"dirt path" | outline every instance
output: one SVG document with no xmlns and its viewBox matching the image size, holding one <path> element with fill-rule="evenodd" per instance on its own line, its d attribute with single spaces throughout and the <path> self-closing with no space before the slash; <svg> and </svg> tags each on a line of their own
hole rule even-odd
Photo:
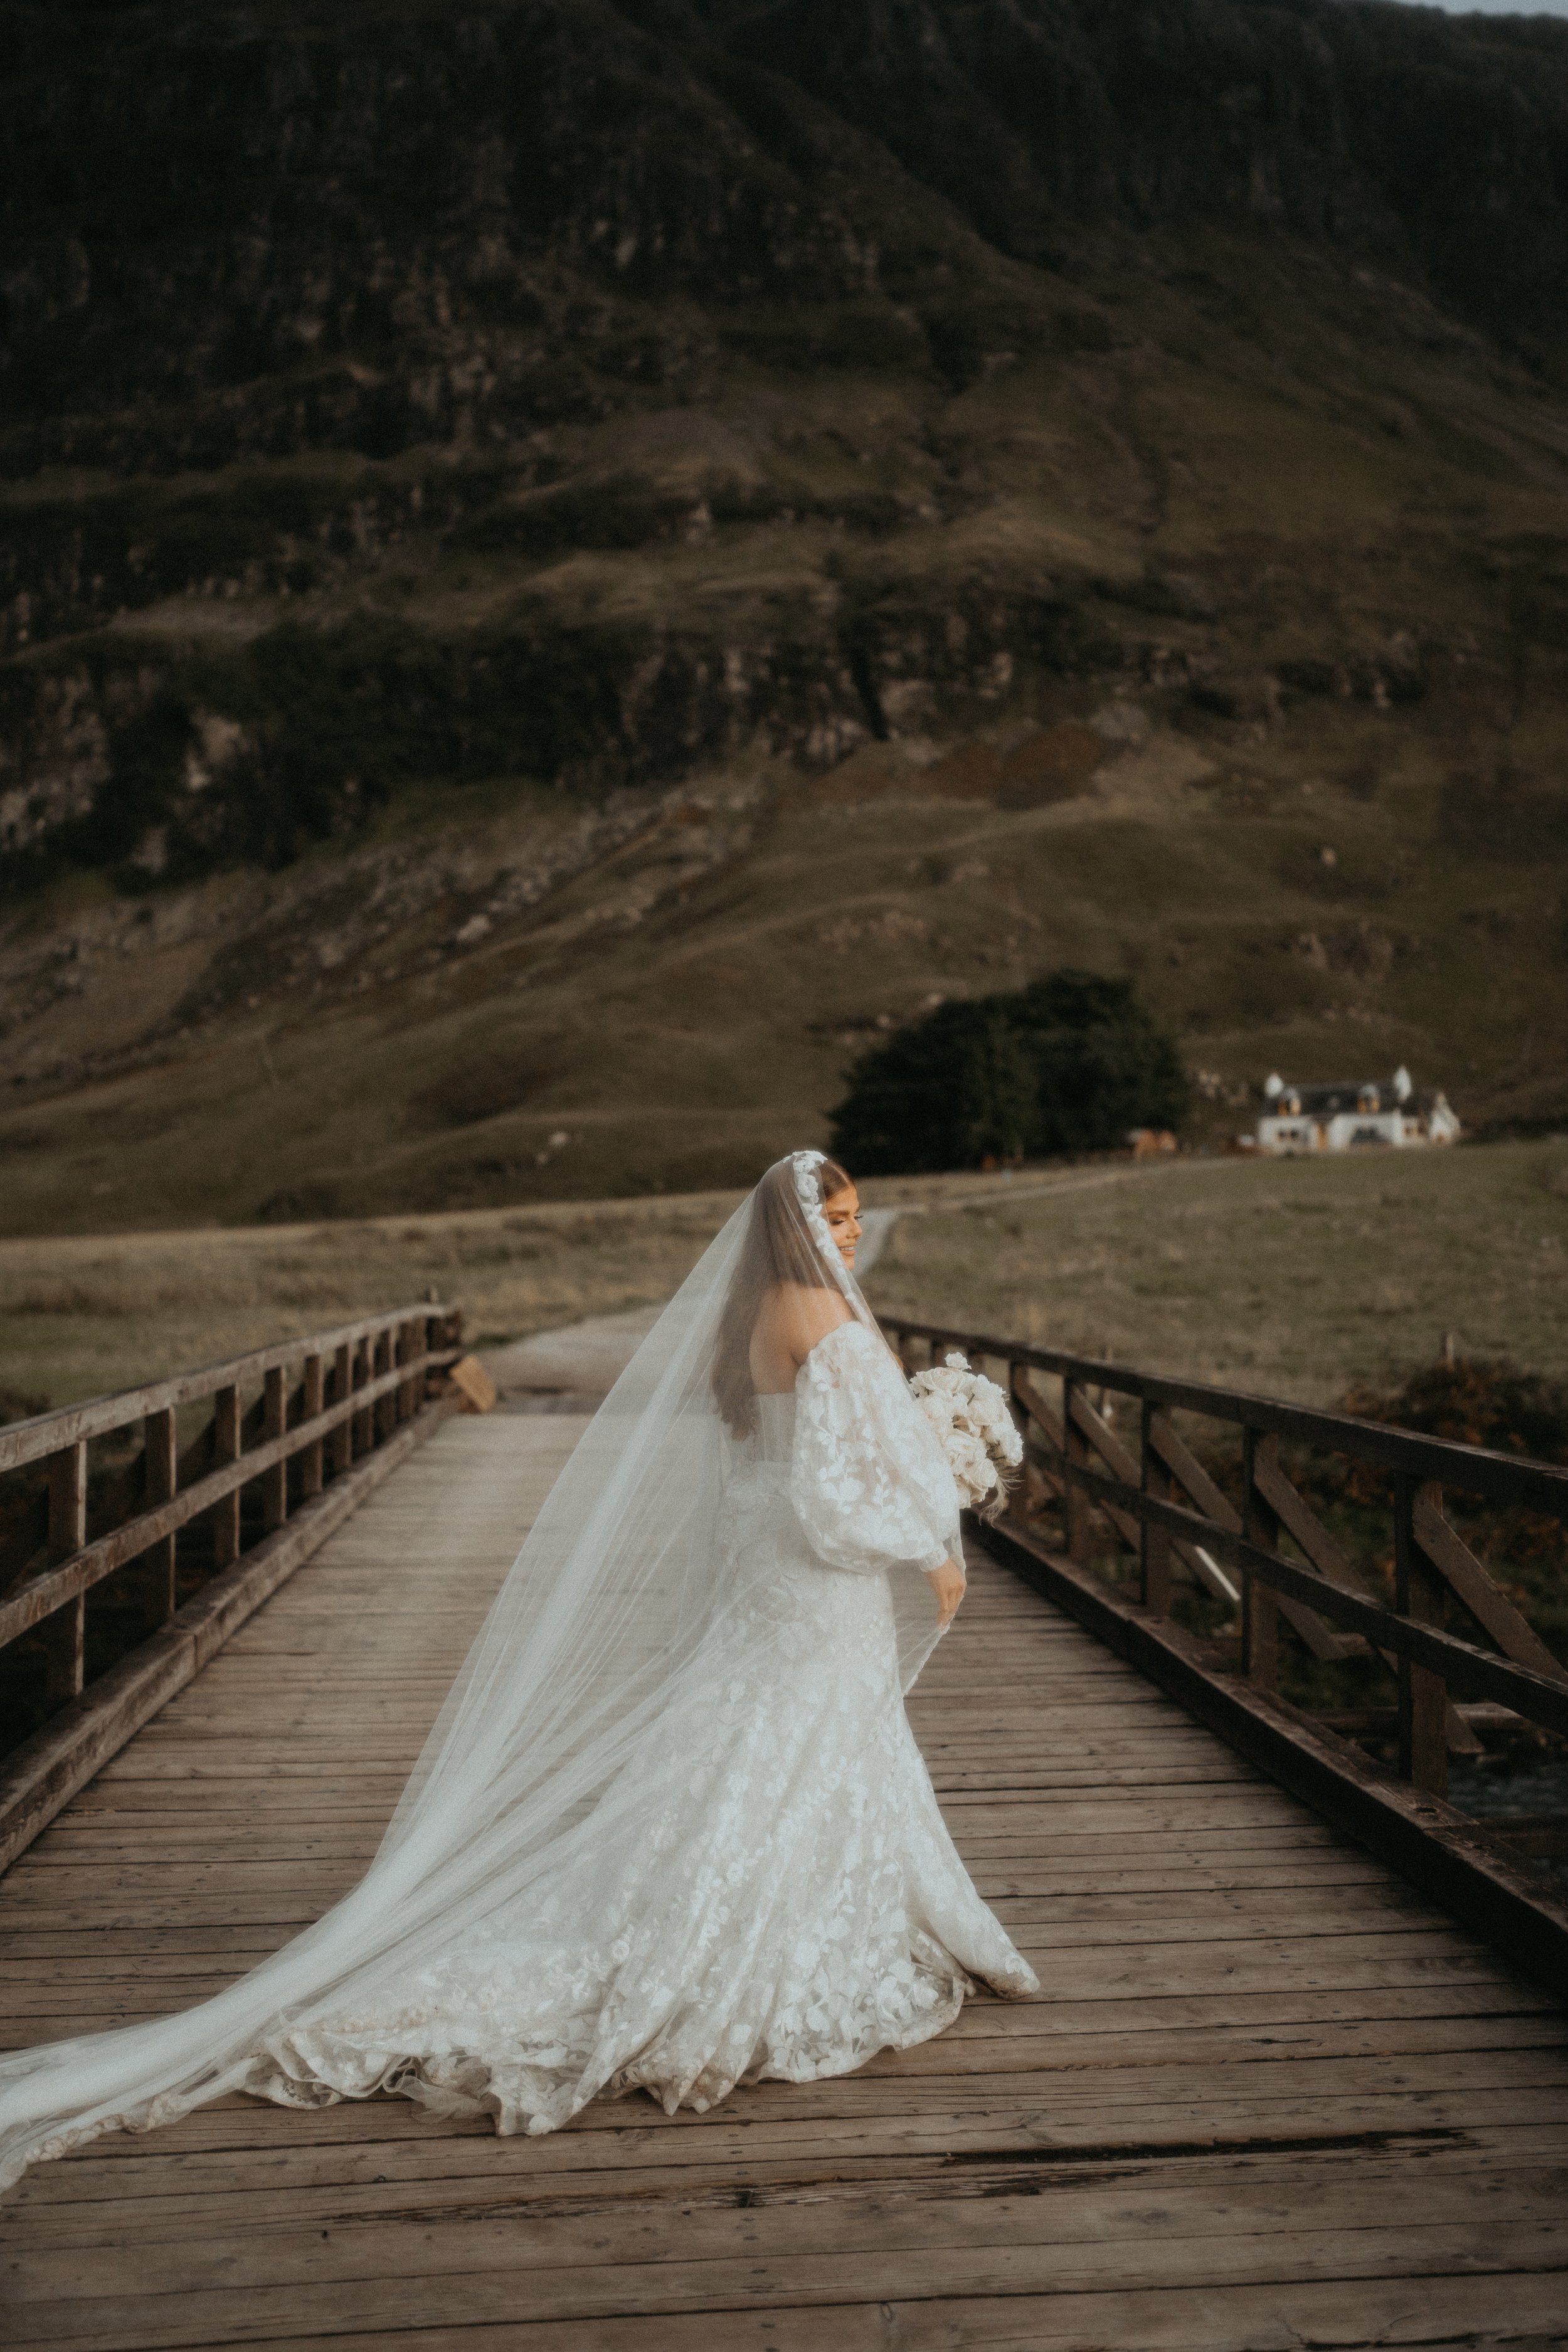
<svg viewBox="0 0 1568 2352">
<path fill-rule="evenodd" d="M 500 1410 L 510 1412 L 581 1412 L 593 1409 L 607 1393 L 664 1309 L 661 1303 L 625 1312 L 587 1318 L 574 1325 L 537 1333 L 527 1339 L 481 1354 L 481 1360 L 500 1392 Z"/>
</svg>

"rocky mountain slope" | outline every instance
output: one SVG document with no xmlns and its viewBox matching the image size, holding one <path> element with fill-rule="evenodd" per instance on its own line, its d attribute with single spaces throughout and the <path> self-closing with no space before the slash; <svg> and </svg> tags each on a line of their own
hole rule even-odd
<svg viewBox="0 0 1568 2352">
<path fill-rule="evenodd" d="M 1568 505 L 1568 26 L 1310 0 L 909 0 L 336 4 L 2 5 L 8 73 L 0 483 L 0 1222 L 6 1229 L 301 1213 L 737 1180 L 782 1141 L 819 1129 L 847 1050 L 938 995 L 1015 982 L 1065 959 L 1136 973 L 1203 1073 L 1216 1129 L 1273 1064 L 1307 1075 L 1404 1058 L 1480 1118 L 1568 1115 L 1568 793 L 1563 778 Z"/>
</svg>

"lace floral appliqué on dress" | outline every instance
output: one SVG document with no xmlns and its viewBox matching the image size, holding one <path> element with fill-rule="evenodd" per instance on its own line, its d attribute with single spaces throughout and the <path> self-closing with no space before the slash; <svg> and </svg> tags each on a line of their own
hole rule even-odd
<svg viewBox="0 0 1568 2352">
<path fill-rule="evenodd" d="M 245 2085 L 279 2101 L 310 2105 L 391 2087 L 445 2111 L 491 2109 L 501 2131 L 553 2129 L 601 2090 L 647 2089 L 668 2108 L 709 2106 L 739 2083 L 767 2077 L 804 2082 L 856 2069 L 879 2049 L 917 2044 L 952 2021 L 976 1976 L 1018 1996 L 1038 1990 L 1035 1976 L 974 1890 L 950 1838 L 904 1710 L 888 1570 L 939 1564 L 949 1548 L 931 1533 L 957 1521 L 951 1478 L 924 1439 L 896 1367 L 875 1335 L 849 1323 L 815 1349 L 791 1396 L 759 1398 L 760 1427 L 731 1479 L 725 1510 L 731 1596 L 704 1658 L 702 1707 L 666 1709 L 627 1771 L 657 1804 L 608 1795 L 552 1875 L 449 1954 L 327 2021 L 270 2035 Z"/>
</svg>

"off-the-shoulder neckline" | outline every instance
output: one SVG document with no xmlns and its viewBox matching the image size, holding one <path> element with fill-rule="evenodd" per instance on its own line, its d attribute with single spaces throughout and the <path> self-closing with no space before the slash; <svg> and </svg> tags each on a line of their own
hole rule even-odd
<svg viewBox="0 0 1568 2352">
<path fill-rule="evenodd" d="M 884 1345 L 873 1332 L 856 1317 L 851 1316 L 844 1322 L 836 1325 L 813 1345 L 797 1370 L 796 1386 L 815 1358 L 823 1349 L 847 1333 L 853 1333 L 875 1345 Z"/>
<path fill-rule="evenodd" d="M 752 1392 L 760 1399 L 766 1397 L 795 1397 L 800 1381 L 814 1359 L 821 1349 L 848 1330 L 862 1334 L 869 1340 L 876 1337 L 857 1317 L 849 1316 L 844 1323 L 837 1324 L 814 1343 L 797 1370 L 795 1386 L 786 1391 L 773 1391 L 756 1390 Z"/>
</svg>

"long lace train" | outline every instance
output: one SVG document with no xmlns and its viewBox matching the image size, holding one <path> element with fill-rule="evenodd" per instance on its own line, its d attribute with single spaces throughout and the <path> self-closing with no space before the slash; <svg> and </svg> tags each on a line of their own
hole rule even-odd
<svg viewBox="0 0 1568 2352">
<path fill-rule="evenodd" d="M 587 1837 L 550 1877 L 434 1965 L 383 1986 L 337 2016 L 268 2036 L 245 2086 L 277 2100 L 304 2105 L 393 2088 L 444 2112 L 492 2110 L 501 2132 L 554 2129 L 600 2090 L 647 2089 L 668 2108 L 710 2106 L 738 2084 L 764 2077 L 803 2081 L 850 2072 L 880 2048 L 917 2044 L 951 2022 L 976 1976 L 1019 1996 L 1038 1990 L 1034 1975 L 975 1892 L 950 1838 L 904 1710 L 888 1578 L 831 1570 L 806 1547 L 787 1495 L 794 1399 L 765 1399 L 763 1439 L 731 1504 L 744 1598 L 721 1632 L 705 1679 L 712 1710 L 699 1738 L 688 1714 L 667 1715 L 626 1771 L 667 1791 L 657 1815 L 628 1804 L 618 1833 Z M 599 1819 L 618 1817 L 613 1792 Z"/>
</svg>

